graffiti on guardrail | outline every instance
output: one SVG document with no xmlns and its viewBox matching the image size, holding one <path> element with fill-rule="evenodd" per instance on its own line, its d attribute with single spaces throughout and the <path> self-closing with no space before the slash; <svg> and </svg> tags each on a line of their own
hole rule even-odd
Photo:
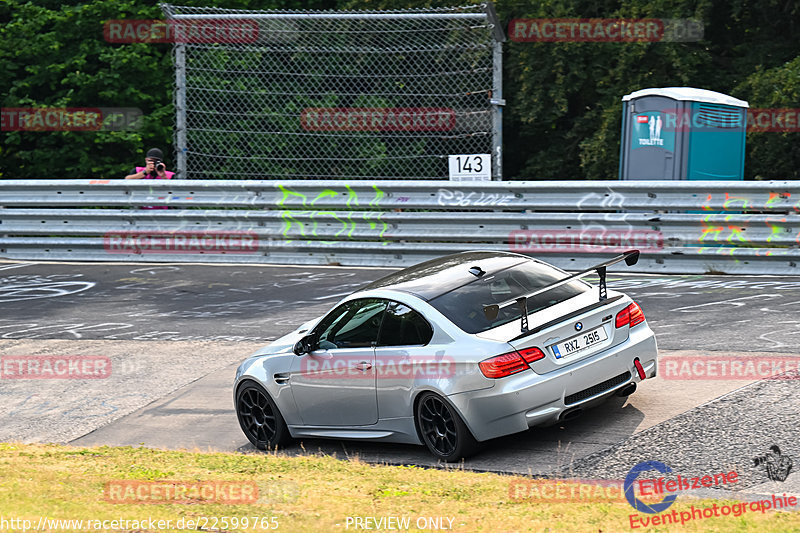
<svg viewBox="0 0 800 533">
<path fill-rule="evenodd" d="M 772 191 L 768 192 L 766 201 L 762 201 L 763 193 L 756 194 L 755 197 L 751 196 L 738 196 L 728 192 L 708 193 L 704 202 L 700 208 L 705 211 L 710 211 L 719 209 L 713 205 L 721 200 L 723 211 L 730 211 L 740 210 L 753 211 L 772 211 L 779 210 L 791 213 L 800 214 L 800 199 L 792 204 L 792 193 L 786 192 L 776 192 Z"/>
<path fill-rule="evenodd" d="M 467 193 L 460 190 L 453 190 L 442 188 L 437 191 L 437 203 L 439 206 L 454 207 L 494 207 L 507 206 L 516 196 L 512 193 L 487 193 L 474 191 Z"/>
<path fill-rule="evenodd" d="M 735 247 L 750 248 L 764 248 L 763 255 L 768 256 L 780 254 L 773 249 L 793 247 L 800 243 L 800 233 L 796 229 L 796 221 L 790 221 L 787 215 L 800 213 L 800 201 L 791 204 L 791 192 L 770 192 L 766 201 L 757 201 L 750 197 L 739 196 L 725 192 L 717 194 L 709 193 L 701 209 L 706 212 L 718 209 L 714 205 L 723 193 L 722 210 L 734 212 L 720 220 L 719 213 L 710 213 L 701 220 L 700 234 L 698 240 L 700 244 L 709 247 L 701 249 L 701 253 L 732 254 Z M 733 217 L 743 212 L 764 211 L 773 212 L 776 208 L 786 212 L 766 217 L 763 221 L 770 233 L 757 239 L 750 237 L 758 228 L 750 226 L 750 221 L 739 218 L 734 222 Z M 763 230 L 755 232 L 763 234 Z"/>
<path fill-rule="evenodd" d="M 386 212 L 378 209 L 385 194 L 377 185 L 373 185 L 374 196 L 370 199 L 360 198 L 358 193 L 348 185 L 344 185 L 344 191 L 333 188 L 325 188 L 316 193 L 305 193 L 296 191 L 279 183 L 276 187 L 281 191 L 282 197 L 277 201 L 283 223 L 282 233 L 289 243 L 297 233 L 306 240 L 316 240 L 326 244 L 357 239 L 379 240 L 383 246 L 389 243 L 384 237 L 389 225 L 381 219 Z M 316 207 L 317 203 L 328 198 L 335 198 L 340 195 L 347 195 L 346 210 L 334 210 Z M 300 209 L 294 208 L 292 203 L 286 201 L 293 197 L 300 200 Z M 325 241 L 325 237 L 332 238 Z"/>
</svg>

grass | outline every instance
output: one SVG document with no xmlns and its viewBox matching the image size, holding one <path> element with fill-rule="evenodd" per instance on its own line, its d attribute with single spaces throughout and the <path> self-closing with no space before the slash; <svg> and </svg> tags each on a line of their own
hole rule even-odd
<svg viewBox="0 0 800 533">
<path fill-rule="evenodd" d="M 510 499 L 509 485 L 524 478 L 470 472 L 459 469 L 442 470 L 395 466 L 374 466 L 355 460 L 345 461 L 325 456 L 288 457 L 278 454 L 209 453 L 125 447 L 78 448 L 59 445 L 28 445 L 0 442 L 0 531 L 23 529 L 3 520 L 28 519 L 35 526 L 43 515 L 50 519 L 69 519 L 98 520 L 171 520 L 173 524 L 180 519 L 217 518 L 217 523 L 207 522 L 203 529 L 221 531 L 263 531 L 278 525 L 278 531 L 298 532 L 363 531 L 346 517 L 409 517 L 413 532 L 418 518 L 445 517 L 438 525 L 457 531 L 516 532 L 520 531 L 581 532 L 631 531 L 628 517 L 634 510 L 625 502 L 585 503 L 554 503 Z M 139 503 L 135 495 L 136 503 L 113 503 L 106 500 L 109 483 L 172 481 L 170 482 L 225 481 L 245 485 L 257 482 L 262 500 L 256 503 L 224 503 L 204 501 L 196 495 L 187 503 Z M 681 525 L 660 526 L 650 531 L 800 531 L 800 512 L 749 512 L 739 517 L 709 518 Z M 715 501 L 680 498 L 669 510 L 686 510 L 691 506 L 710 506 Z M 164 531 L 146 524 L 129 523 L 113 529 L 128 531 Z M 231 517 L 249 517 L 249 526 L 245 529 L 243 519 L 236 528 Z M 61 531 L 78 529 L 52 526 L 38 531 Z M 110 522 L 103 528 L 83 526 L 83 531 L 113 528 Z M 254 529 L 251 517 L 267 518 Z M 227 525 L 220 522 L 221 517 L 229 517 Z M 363 524 L 380 531 L 374 523 Z"/>
</svg>

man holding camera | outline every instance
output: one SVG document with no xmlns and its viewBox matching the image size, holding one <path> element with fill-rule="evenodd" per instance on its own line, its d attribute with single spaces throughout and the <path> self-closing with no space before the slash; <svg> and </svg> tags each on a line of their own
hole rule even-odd
<svg viewBox="0 0 800 533">
<path fill-rule="evenodd" d="M 163 161 L 163 154 L 161 150 L 157 148 L 152 148 L 147 152 L 145 160 L 145 167 L 136 167 L 131 174 L 125 176 L 125 179 L 170 179 L 174 176 L 174 172 L 167 171 Z"/>
</svg>

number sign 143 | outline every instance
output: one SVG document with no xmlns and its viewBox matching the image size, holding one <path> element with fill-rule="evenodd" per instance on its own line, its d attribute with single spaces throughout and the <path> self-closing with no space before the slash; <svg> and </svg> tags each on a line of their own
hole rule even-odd
<svg viewBox="0 0 800 533">
<path fill-rule="evenodd" d="M 454 181 L 471 180 L 491 180 L 491 156 L 488 154 L 469 154 L 465 155 L 449 155 L 449 178 Z"/>
</svg>

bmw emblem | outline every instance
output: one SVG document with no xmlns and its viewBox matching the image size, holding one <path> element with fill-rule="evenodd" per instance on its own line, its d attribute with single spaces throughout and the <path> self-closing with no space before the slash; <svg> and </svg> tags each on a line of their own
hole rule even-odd
<svg viewBox="0 0 800 533">
<path fill-rule="evenodd" d="M 581 322 L 577 322 L 574 327 L 576 331 L 580 331 L 583 329 L 583 325 Z"/>
</svg>

